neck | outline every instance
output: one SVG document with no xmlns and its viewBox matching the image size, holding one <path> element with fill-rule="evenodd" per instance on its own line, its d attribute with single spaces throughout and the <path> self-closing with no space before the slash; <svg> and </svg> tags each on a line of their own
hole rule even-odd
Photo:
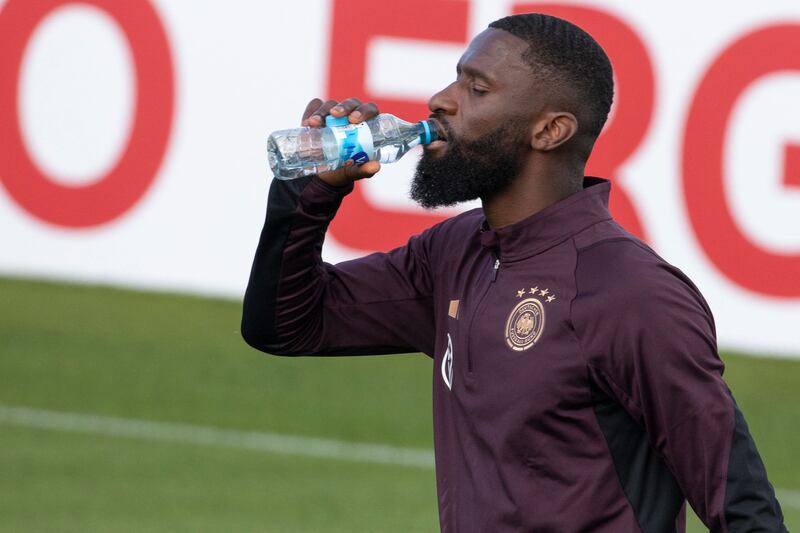
<svg viewBox="0 0 800 533">
<path fill-rule="evenodd" d="M 582 186 L 584 171 L 583 166 L 570 166 L 561 164 L 552 169 L 540 162 L 530 161 L 506 189 L 482 200 L 484 214 L 490 227 L 496 229 L 514 224 L 571 195 L 582 190 Z"/>
</svg>

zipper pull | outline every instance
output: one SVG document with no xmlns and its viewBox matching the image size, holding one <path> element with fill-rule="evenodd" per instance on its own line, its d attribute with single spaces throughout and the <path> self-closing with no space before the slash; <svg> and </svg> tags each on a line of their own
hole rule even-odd
<svg viewBox="0 0 800 533">
<path fill-rule="evenodd" d="M 500 261 L 498 257 L 495 261 L 493 268 L 492 276 L 491 280 L 492 282 L 496 281 L 500 265 Z"/>
</svg>

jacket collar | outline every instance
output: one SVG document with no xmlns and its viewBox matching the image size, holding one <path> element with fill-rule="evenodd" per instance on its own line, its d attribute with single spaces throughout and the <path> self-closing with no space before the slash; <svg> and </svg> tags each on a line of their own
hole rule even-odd
<svg viewBox="0 0 800 533">
<path fill-rule="evenodd" d="M 519 260 L 538 254 L 560 243 L 588 227 L 602 221 L 612 219 L 608 209 L 608 201 L 611 183 L 607 180 L 587 176 L 584 181 L 584 189 L 514 224 L 498 229 L 490 229 L 484 217 L 481 225 L 480 238 L 482 246 L 491 249 L 494 254 L 504 262 Z"/>
</svg>

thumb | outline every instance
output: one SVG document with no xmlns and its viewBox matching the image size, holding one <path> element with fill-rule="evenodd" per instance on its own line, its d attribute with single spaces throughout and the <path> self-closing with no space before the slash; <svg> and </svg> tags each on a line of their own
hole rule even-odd
<svg viewBox="0 0 800 533">
<path fill-rule="evenodd" d="M 345 175 L 353 181 L 370 178 L 380 171 L 382 165 L 377 161 L 369 161 L 361 165 L 356 165 L 348 161 L 349 165 L 345 167 Z"/>
<path fill-rule="evenodd" d="M 381 166 L 379 162 L 375 161 L 369 161 L 361 165 L 355 165 L 352 160 L 348 160 L 342 167 L 332 171 L 320 173 L 319 178 L 330 185 L 339 187 L 348 185 L 353 182 L 362 179 L 371 178 L 380 170 Z"/>
</svg>

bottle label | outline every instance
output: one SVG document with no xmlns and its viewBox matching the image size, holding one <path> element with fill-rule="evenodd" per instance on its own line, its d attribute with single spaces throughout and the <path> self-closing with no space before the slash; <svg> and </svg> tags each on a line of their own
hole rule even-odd
<svg viewBox="0 0 800 533">
<path fill-rule="evenodd" d="M 331 129 L 338 143 L 339 147 L 340 160 L 344 162 L 351 159 L 357 164 L 362 164 L 373 158 L 374 149 L 372 135 L 368 125 L 364 123 L 333 127 Z"/>
</svg>

